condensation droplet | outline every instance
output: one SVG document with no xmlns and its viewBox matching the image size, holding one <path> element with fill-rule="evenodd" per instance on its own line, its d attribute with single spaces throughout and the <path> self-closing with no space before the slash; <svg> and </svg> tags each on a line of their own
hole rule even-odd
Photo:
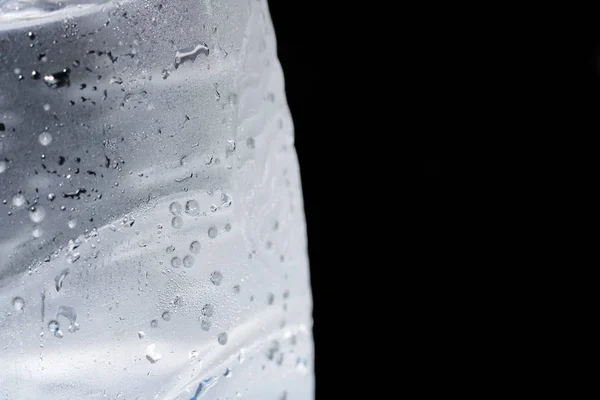
<svg viewBox="0 0 600 400">
<path fill-rule="evenodd" d="M 52 135 L 48 132 L 44 132 L 40 134 L 38 138 L 40 144 L 44 146 L 48 146 L 52 141 Z"/>
<path fill-rule="evenodd" d="M 171 260 L 171 265 L 173 268 L 177 268 L 181 267 L 182 263 L 182 261 L 180 257 L 173 257 Z"/>
<path fill-rule="evenodd" d="M 39 223 L 40 222 L 44 219 L 45 215 L 45 211 L 41 206 L 37 206 L 31 210 L 30 211 L 29 216 L 31 220 L 35 223 Z"/>
<path fill-rule="evenodd" d="M 209 228 L 208 233 L 209 238 L 213 239 L 217 237 L 218 231 L 216 227 L 213 226 Z"/>
<path fill-rule="evenodd" d="M 32 235 L 34 238 L 38 238 L 42 236 L 43 234 L 43 229 L 39 226 L 34 226 L 33 230 L 32 231 Z"/>
<path fill-rule="evenodd" d="M 60 326 L 59 322 L 55 320 L 51 320 L 48 324 L 48 328 L 50 332 L 55 333 L 59 331 L 60 327 Z"/>
<path fill-rule="evenodd" d="M 183 258 L 183 266 L 187 268 L 191 268 L 193 266 L 194 262 L 195 261 L 193 256 L 189 255 L 188 255 Z"/>
<path fill-rule="evenodd" d="M 201 322 L 201 329 L 205 331 L 209 331 L 211 327 L 211 324 L 209 320 L 203 319 Z"/>
<path fill-rule="evenodd" d="M 69 273 L 70 272 L 69 268 L 65 268 L 67 269 L 63 269 L 55 278 L 55 288 L 57 292 L 59 292 L 63 285 L 64 280 Z"/>
<path fill-rule="evenodd" d="M 20 297 L 15 297 L 14 299 L 13 297 L 12 303 L 13 309 L 17 312 L 23 312 L 25 303 L 23 299 Z"/>
<path fill-rule="evenodd" d="M 182 207 L 180 203 L 178 202 L 172 202 L 169 207 L 170 212 L 174 215 L 180 215 L 182 211 Z"/>
<path fill-rule="evenodd" d="M 202 315 L 207 317 L 209 318 L 213 316 L 214 312 L 214 306 L 210 304 L 205 304 L 207 305 L 204 305 L 201 311 Z"/>
<path fill-rule="evenodd" d="M 199 203 L 195 200 L 190 200 L 186 202 L 185 207 L 185 212 L 190 215 L 195 216 L 199 214 L 200 212 L 200 208 Z"/>
<path fill-rule="evenodd" d="M 228 336 L 227 333 L 223 332 L 219 334 L 218 335 L 217 340 L 218 338 L 218 342 L 220 345 L 224 345 L 226 344 L 228 340 Z"/>
<path fill-rule="evenodd" d="M 12 202 L 13 206 L 18 207 L 22 207 L 25 203 L 26 202 L 25 197 L 21 194 L 17 194 L 12 198 Z"/>
<path fill-rule="evenodd" d="M 160 360 L 162 358 L 162 354 L 156 350 L 156 344 L 150 344 L 146 349 L 146 359 L 152 363 L 153 364 Z"/>
<path fill-rule="evenodd" d="M 222 273 L 219 271 L 213 271 L 211 274 L 210 279 L 213 284 L 217 286 L 218 286 L 221 284 L 223 277 L 222 278 Z"/>
<path fill-rule="evenodd" d="M 199 241 L 193 241 L 190 245 L 190 251 L 195 254 L 199 253 L 200 249 L 201 249 L 201 245 Z"/>
<path fill-rule="evenodd" d="M 178 229 L 182 228 L 183 224 L 183 219 L 179 216 L 174 216 L 171 222 L 172 227 L 176 229 Z"/>
<path fill-rule="evenodd" d="M 224 207 L 228 207 L 231 205 L 232 201 L 232 200 L 231 196 L 230 196 L 224 192 L 221 195 L 221 202 L 222 202 L 221 206 Z"/>
</svg>

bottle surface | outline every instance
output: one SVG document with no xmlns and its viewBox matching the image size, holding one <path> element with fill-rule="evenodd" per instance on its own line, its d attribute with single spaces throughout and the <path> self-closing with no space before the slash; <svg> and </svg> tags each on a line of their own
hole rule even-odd
<svg viewBox="0 0 600 400">
<path fill-rule="evenodd" d="M 276 56 L 275 36 L 265 0 L 88 1 L 78 2 L 0 0 L 0 291 L 0 399 L 180 399 L 312 400 L 314 391 L 311 298 L 301 186 L 291 117 L 286 103 L 282 70 Z"/>
</svg>

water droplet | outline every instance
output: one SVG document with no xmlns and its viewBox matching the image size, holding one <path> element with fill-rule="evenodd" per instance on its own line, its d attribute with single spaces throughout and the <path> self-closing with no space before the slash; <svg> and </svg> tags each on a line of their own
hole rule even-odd
<svg viewBox="0 0 600 400">
<path fill-rule="evenodd" d="M 179 216 L 174 216 L 171 222 L 172 227 L 176 229 L 180 229 L 183 225 L 183 219 Z"/>
<path fill-rule="evenodd" d="M 186 202 L 185 207 L 185 212 L 190 215 L 194 216 L 198 215 L 200 211 L 200 207 L 198 202 L 195 200 L 190 200 Z"/>
<path fill-rule="evenodd" d="M 171 265 L 173 268 L 177 268 L 181 267 L 182 263 L 182 261 L 180 257 L 173 257 L 171 260 Z"/>
<path fill-rule="evenodd" d="M 192 62 L 196 59 L 198 55 L 202 53 L 208 56 L 209 54 L 209 47 L 205 44 L 199 44 L 191 48 L 187 48 L 176 51 L 174 65 L 176 70 L 181 64 L 187 61 L 192 61 Z"/>
<path fill-rule="evenodd" d="M 6 161 L 2 160 L 0 160 L 0 173 L 1 173 L 5 172 L 7 168 L 7 164 Z"/>
<path fill-rule="evenodd" d="M 156 344 L 150 344 L 146 349 L 146 356 L 147 360 L 154 364 L 155 363 L 162 358 L 162 354 L 156 350 Z"/>
<path fill-rule="evenodd" d="M 242 364 L 245 360 L 245 349 L 241 348 L 239 352 L 237 358 L 239 363 Z"/>
<path fill-rule="evenodd" d="M 61 71 L 51 74 L 44 76 L 44 80 L 49 87 L 54 88 L 58 88 L 66 85 L 70 85 L 69 75 L 71 71 L 66 68 Z"/>
<path fill-rule="evenodd" d="M 60 327 L 60 326 L 59 322 L 55 320 L 51 320 L 48 324 L 48 328 L 50 332 L 55 333 L 59 331 Z"/>
<path fill-rule="evenodd" d="M 25 303 L 23 299 L 20 297 L 15 297 L 14 299 L 13 297 L 12 303 L 13 309 L 17 312 L 23 312 Z"/>
<path fill-rule="evenodd" d="M 195 254 L 199 253 L 200 249 L 201 249 L 201 245 L 199 241 L 193 241 L 190 245 L 190 251 Z"/>
<path fill-rule="evenodd" d="M 170 212 L 174 215 L 180 215 L 182 212 L 182 207 L 180 203 L 178 202 L 172 202 L 169 207 Z"/>
<path fill-rule="evenodd" d="M 194 262 L 195 261 L 193 256 L 189 255 L 188 255 L 184 257 L 183 262 L 183 266 L 187 268 L 191 268 L 193 266 Z"/>
<path fill-rule="evenodd" d="M 44 132 L 40 134 L 38 138 L 40 144 L 41 144 L 44 146 L 48 146 L 52 141 L 52 135 L 48 132 Z"/>
<path fill-rule="evenodd" d="M 145 334 L 144 331 L 139 331 L 138 334 L 138 338 L 140 339 L 144 338 Z"/>
<path fill-rule="evenodd" d="M 69 268 L 65 268 L 67 269 L 63 269 L 60 274 L 58 274 L 55 278 L 55 287 L 57 292 L 59 292 L 63 285 L 64 280 L 69 273 L 70 272 Z"/>
<path fill-rule="evenodd" d="M 227 333 L 223 332 L 219 334 L 218 335 L 217 340 L 218 338 L 218 342 L 220 345 L 224 345 L 226 344 L 228 340 L 228 336 Z"/>
<path fill-rule="evenodd" d="M 201 311 L 202 315 L 203 315 L 209 318 L 213 316 L 214 312 L 214 306 L 210 304 L 205 304 L 207 305 L 204 305 Z"/>
<path fill-rule="evenodd" d="M 227 140 L 226 149 L 225 148 L 226 158 L 233 154 L 234 153 L 236 148 L 236 144 L 234 140 Z"/>
<path fill-rule="evenodd" d="M 167 253 L 173 253 L 175 250 L 175 246 L 171 245 L 167 247 L 166 250 Z"/>
<path fill-rule="evenodd" d="M 203 319 L 201 322 L 201 326 L 202 330 L 207 331 L 209 331 L 211 326 L 211 324 L 209 320 Z"/>
<path fill-rule="evenodd" d="M 218 232 L 216 227 L 213 226 L 209 228 L 208 233 L 209 238 L 213 239 L 217 237 Z"/>
<path fill-rule="evenodd" d="M 254 138 L 250 137 L 246 140 L 247 147 L 251 149 L 254 149 L 255 147 L 255 142 Z"/>
<path fill-rule="evenodd" d="M 162 315 L 162 319 L 165 321 L 170 321 L 172 316 L 171 317 L 171 313 L 168 311 L 164 311 Z"/>
<path fill-rule="evenodd" d="M 37 207 L 33 207 L 29 214 L 30 219 L 35 223 L 39 223 L 40 222 L 44 219 L 45 215 L 45 210 L 40 206 L 35 206 Z"/>
<path fill-rule="evenodd" d="M 73 333 L 79 330 L 79 324 L 76 322 L 77 314 L 75 309 L 71 307 L 67 306 L 61 306 L 58 312 L 57 317 L 57 319 L 59 315 L 63 316 L 69 320 L 70 324 L 68 328 L 69 332 Z"/>
<path fill-rule="evenodd" d="M 228 207 L 231 205 L 232 201 L 232 200 L 231 196 L 230 196 L 224 192 L 221 195 L 221 202 L 222 202 L 221 206 L 224 207 Z"/>
<path fill-rule="evenodd" d="M 158 326 L 158 322 L 155 318 L 154 320 L 152 320 L 150 324 L 151 328 L 157 328 Z"/>
<path fill-rule="evenodd" d="M 22 207 L 25 203 L 25 198 L 22 194 L 18 194 L 13 197 L 12 202 L 13 206 L 18 207 Z"/>
<path fill-rule="evenodd" d="M 43 234 L 43 229 L 39 226 L 34 226 L 33 230 L 32 231 L 32 235 L 34 238 L 38 238 L 42 236 Z"/>
<path fill-rule="evenodd" d="M 210 279 L 213 284 L 217 286 L 218 286 L 221 284 L 223 277 L 222 278 L 222 273 L 219 271 L 213 271 L 211 274 Z"/>
</svg>

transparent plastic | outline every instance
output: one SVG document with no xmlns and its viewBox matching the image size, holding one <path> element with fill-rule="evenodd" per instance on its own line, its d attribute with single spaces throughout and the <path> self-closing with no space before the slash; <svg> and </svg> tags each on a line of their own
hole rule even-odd
<svg viewBox="0 0 600 400">
<path fill-rule="evenodd" d="M 277 58 L 274 32 L 265 0 L 197 0 L 101 2 L 0 1 L 0 269 L 0 399 L 212 399 L 309 400 L 314 396 L 311 300 L 302 195 L 291 119 L 285 98 L 283 75 Z"/>
</svg>

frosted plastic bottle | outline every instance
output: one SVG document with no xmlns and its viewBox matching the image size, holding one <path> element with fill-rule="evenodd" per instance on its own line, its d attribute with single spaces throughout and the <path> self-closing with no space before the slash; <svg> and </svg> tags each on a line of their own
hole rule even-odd
<svg viewBox="0 0 600 400">
<path fill-rule="evenodd" d="M 133 0 L 116 3 L 0 0 L 0 291 L 0 400 L 78 399 L 165 400 L 213 399 L 308 400 L 314 398 L 311 300 L 302 197 L 291 119 L 285 98 L 283 76 L 276 55 L 276 43 L 266 0 Z"/>
</svg>

